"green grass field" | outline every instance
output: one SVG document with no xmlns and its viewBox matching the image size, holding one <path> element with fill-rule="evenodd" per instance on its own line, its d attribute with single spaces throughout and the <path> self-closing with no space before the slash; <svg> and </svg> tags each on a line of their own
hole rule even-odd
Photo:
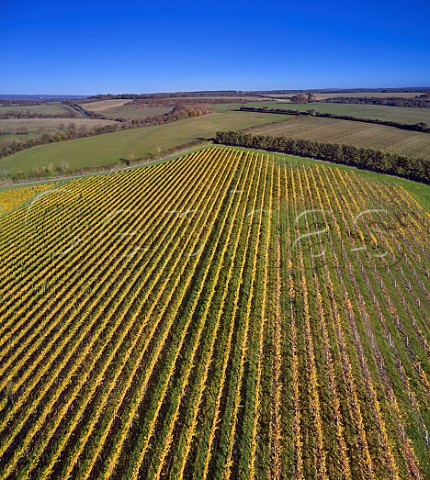
<svg viewBox="0 0 430 480">
<path fill-rule="evenodd" d="M 287 102 L 271 101 L 266 102 L 252 102 L 245 105 L 260 108 L 266 106 L 270 108 L 281 108 L 305 111 L 312 109 L 319 112 L 341 115 L 346 115 L 369 119 L 377 119 L 387 121 L 393 121 L 401 123 L 412 124 L 423 122 L 430 125 L 430 109 L 422 108 L 397 107 L 373 105 L 341 104 L 328 104 L 322 103 L 300 104 L 295 104 Z M 237 104 L 224 104 L 215 106 L 215 111 L 226 111 L 240 108 L 243 105 Z"/>
<path fill-rule="evenodd" d="M 259 102 L 237 103 L 230 103 L 216 104 L 212 105 L 212 107 L 216 112 L 223 113 L 229 111 L 237 110 L 241 108 L 242 107 L 255 107 L 260 108 L 268 104 L 272 104 L 276 105 L 278 103 L 276 102 L 266 102 L 262 101 L 264 102 Z"/>
<path fill-rule="evenodd" d="M 304 111 L 311 109 L 324 113 L 331 113 L 341 115 L 350 115 L 356 117 L 400 122 L 414 124 L 420 122 L 424 122 L 430 124 L 430 109 L 422 108 L 399 107 L 371 105 L 314 103 L 312 104 L 290 104 L 289 108 Z"/>
<path fill-rule="evenodd" d="M 289 121 L 284 122 L 253 129 L 253 133 L 257 133 L 306 139 L 316 141 L 348 144 L 389 151 L 404 155 L 430 159 L 430 135 L 423 133 L 404 130 L 390 127 L 343 120 L 309 117 L 294 117 L 288 116 Z"/>
<path fill-rule="evenodd" d="M 242 129 L 277 121 L 287 121 L 289 117 L 282 115 L 276 115 L 247 112 L 228 112 L 187 119 L 164 125 L 127 130 L 119 132 L 35 147 L 18 153 L 0 160 L 0 170 L 1 174 L 15 175 L 20 172 L 25 175 L 31 174 L 34 168 L 50 165 L 55 167 L 66 162 L 72 170 L 87 167 L 97 167 L 115 164 L 119 162 L 121 158 L 127 158 L 130 153 L 136 158 L 159 153 L 182 144 L 212 138 L 218 130 L 227 129 Z"/>
<path fill-rule="evenodd" d="M 173 107 L 146 107 L 138 106 L 131 104 L 125 104 L 125 105 L 117 107 L 106 109 L 101 112 L 104 116 L 112 119 L 119 118 L 125 118 L 130 120 L 135 119 L 140 119 L 158 115 L 163 115 L 171 111 Z"/>
</svg>

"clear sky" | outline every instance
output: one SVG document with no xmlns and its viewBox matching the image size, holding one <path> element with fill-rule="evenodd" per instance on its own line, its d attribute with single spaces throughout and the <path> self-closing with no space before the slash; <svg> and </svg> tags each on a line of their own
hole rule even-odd
<svg viewBox="0 0 430 480">
<path fill-rule="evenodd" d="M 59 94 L 134 93 L 226 89 L 241 90 L 420 86 L 430 86 L 430 1 L 364 0 L 360 1 L 320 0 L 271 2 L 229 1 L 208 2 L 180 1 L 92 1 L 0 0 L 0 43 L 1 47 L 0 94 Z"/>
</svg>

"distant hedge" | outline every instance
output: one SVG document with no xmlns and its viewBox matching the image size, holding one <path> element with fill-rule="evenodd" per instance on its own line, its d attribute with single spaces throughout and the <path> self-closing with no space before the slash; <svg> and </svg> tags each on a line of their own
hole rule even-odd
<svg viewBox="0 0 430 480">
<path fill-rule="evenodd" d="M 414 158 L 377 150 L 350 145 L 326 143 L 266 135 L 255 135 L 244 133 L 240 131 L 221 131 L 216 133 L 215 142 L 220 144 L 265 150 L 318 159 L 382 173 L 394 175 L 412 180 L 430 184 L 430 160 Z"/>
<path fill-rule="evenodd" d="M 355 96 L 347 97 L 333 97 L 322 100 L 319 102 L 326 103 L 351 104 L 366 104 L 388 106 L 403 107 L 410 108 L 408 107 L 419 108 L 430 108 L 430 93 L 426 93 L 412 98 L 392 97 L 386 97 L 382 98 L 378 97 L 353 97 Z"/>
</svg>

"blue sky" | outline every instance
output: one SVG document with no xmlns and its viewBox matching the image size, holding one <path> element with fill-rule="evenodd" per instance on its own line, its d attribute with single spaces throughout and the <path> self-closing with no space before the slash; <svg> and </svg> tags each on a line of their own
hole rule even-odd
<svg viewBox="0 0 430 480">
<path fill-rule="evenodd" d="M 35 94 L 81 94 L 235 89 L 239 90 L 422 86 L 430 86 L 430 37 L 428 23 L 430 16 L 430 2 L 418 0 L 406 2 L 367 0 L 352 2 L 337 1 L 275 2 L 219 1 L 215 3 L 184 1 L 180 2 L 110 1 L 56 1 L 0 0 L 0 39 L 2 62 L 0 78 L 0 93 Z"/>
</svg>

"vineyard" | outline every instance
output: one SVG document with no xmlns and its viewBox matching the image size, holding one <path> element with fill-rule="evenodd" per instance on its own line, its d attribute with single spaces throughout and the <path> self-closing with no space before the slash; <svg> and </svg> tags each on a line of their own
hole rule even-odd
<svg viewBox="0 0 430 480">
<path fill-rule="evenodd" d="M 60 186 L 20 195 L 19 189 L 7 192 L 12 211 L 0 217 L 0 479 L 273 479 L 430 479 L 430 216 L 403 187 L 392 187 L 349 170 L 302 162 L 297 158 L 212 146 L 163 164 L 72 180 Z"/>
<path fill-rule="evenodd" d="M 33 199 L 35 195 L 55 186 L 52 182 L 51 184 L 47 184 L 37 185 L 29 187 L 22 187 L 18 189 L 11 189 L 0 191 L 0 215 L 9 212 L 15 208 L 20 206 L 26 201 Z"/>
</svg>

